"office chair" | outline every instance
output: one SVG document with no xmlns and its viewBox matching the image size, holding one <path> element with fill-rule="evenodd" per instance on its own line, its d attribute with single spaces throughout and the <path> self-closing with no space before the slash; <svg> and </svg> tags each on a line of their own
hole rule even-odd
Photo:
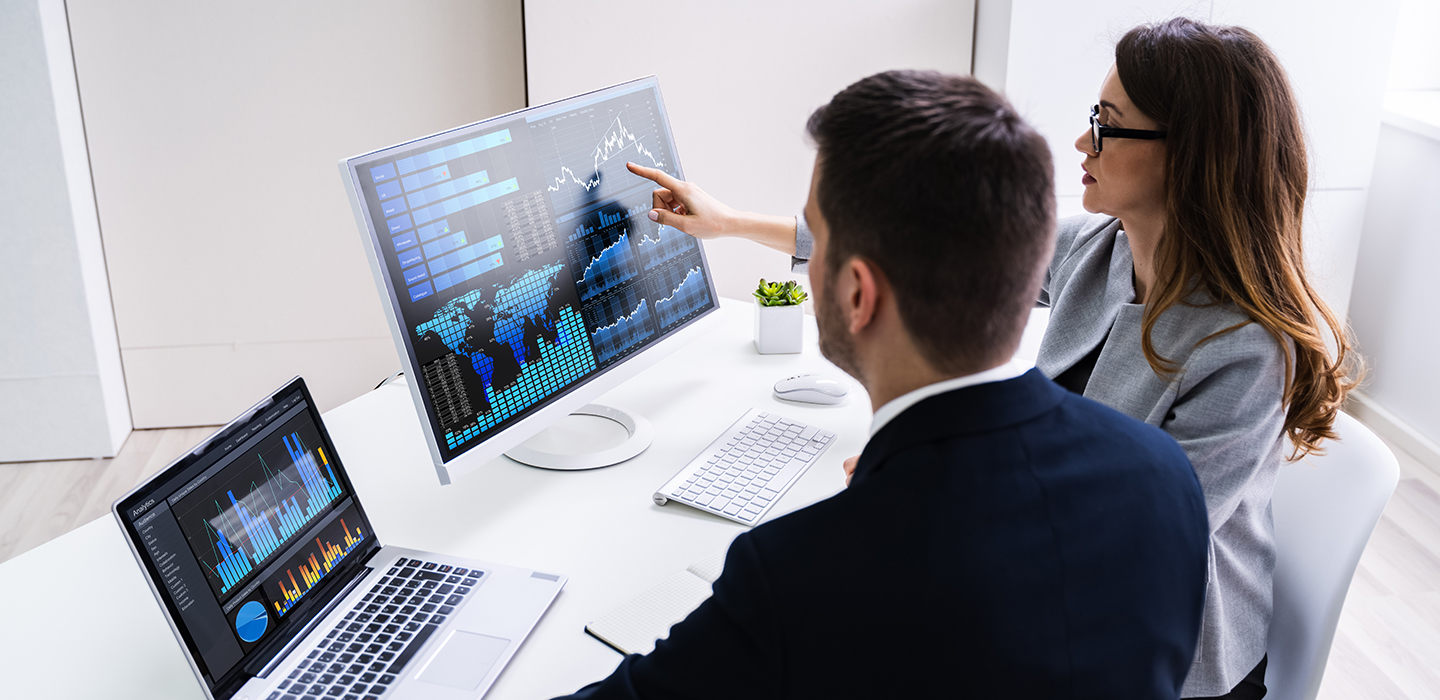
<svg viewBox="0 0 1440 700">
<path fill-rule="evenodd" d="M 1268 635 L 1267 700 L 1313 700 L 1318 693 L 1346 594 L 1362 553 L 1399 479 L 1398 461 L 1382 441 L 1350 415 L 1338 413 L 1335 428 L 1339 440 L 1326 443 L 1327 454 L 1282 466 L 1274 491 L 1273 507 L 1277 560 L 1273 578 L 1274 611 Z"/>
</svg>

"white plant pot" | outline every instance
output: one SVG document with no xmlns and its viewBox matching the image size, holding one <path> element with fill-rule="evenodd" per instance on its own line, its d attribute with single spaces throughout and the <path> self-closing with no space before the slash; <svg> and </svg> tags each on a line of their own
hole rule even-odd
<svg viewBox="0 0 1440 700">
<path fill-rule="evenodd" d="M 803 309 L 801 305 L 781 306 L 763 306 L 758 299 L 753 299 L 755 310 L 755 344 L 759 354 L 774 354 L 797 353 L 802 352 L 803 330 Z"/>
</svg>

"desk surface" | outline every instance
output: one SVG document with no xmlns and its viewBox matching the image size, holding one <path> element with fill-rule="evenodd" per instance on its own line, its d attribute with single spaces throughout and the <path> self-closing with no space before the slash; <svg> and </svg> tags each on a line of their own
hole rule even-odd
<svg viewBox="0 0 1440 700">
<path fill-rule="evenodd" d="M 752 343 L 752 305 L 725 300 L 721 325 L 596 402 L 638 411 L 655 425 L 655 443 L 639 457 L 613 467 L 583 472 L 550 472 L 501 458 L 446 487 L 439 486 L 407 388 L 392 384 L 327 412 L 324 419 L 381 542 L 566 574 L 569 583 L 486 697 L 492 699 L 549 697 L 570 692 L 613 671 L 621 656 L 584 633 L 583 625 L 693 562 L 724 550 L 743 526 L 678 504 L 655 506 L 650 495 L 749 407 L 762 407 L 837 432 L 837 441 L 769 513 L 772 519 L 833 494 L 844 487 L 841 460 L 860 452 L 867 438 L 871 412 L 867 395 L 857 384 L 841 406 L 815 406 L 780 402 L 770 395 L 774 381 L 803 372 L 841 373 L 818 354 L 814 319 L 808 315 L 803 354 L 758 356 Z M 0 565 L 0 600 L 10 601 L 0 641 L 0 696 L 62 698 L 200 698 L 204 696 L 111 517 L 107 516 Z M 1046 320 L 1043 312 L 1034 316 L 1018 357 L 1032 358 Z"/>
</svg>

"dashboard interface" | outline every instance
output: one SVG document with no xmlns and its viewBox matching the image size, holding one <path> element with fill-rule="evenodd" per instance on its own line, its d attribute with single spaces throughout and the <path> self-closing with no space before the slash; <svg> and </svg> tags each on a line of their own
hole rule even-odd
<svg viewBox="0 0 1440 700">
<path fill-rule="evenodd" d="M 272 639 L 298 606 L 313 600 L 309 593 L 336 578 L 331 574 L 377 544 L 343 469 L 326 441 L 304 389 L 294 388 L 223 437 L 203 447 L 122 503 L 121 515 L 143 563 L 208 683 L 213 685 L 236 671 L 251 653 Z"/>
<path fill-rule="evenodd" d="M 658 88 L 653 77 L 510 114 L 347 161 L 373 234 L 372 239 L 443 459 L 448 461 L 547 402 L 714 308 L 716 300 L 701 246 L 691 236 L 648 220 L 655 184 L 626 170 L 627 161 L 682 177 Z"/>
</svg>

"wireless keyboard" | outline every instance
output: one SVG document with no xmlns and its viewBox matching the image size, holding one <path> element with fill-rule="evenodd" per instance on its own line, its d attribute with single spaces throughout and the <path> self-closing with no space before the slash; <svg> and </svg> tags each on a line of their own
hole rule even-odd
<svg viewBox="0 0 1440 700">
<path fill-rule="evenodd" d="M 748 525 L 758 523 L 780 498 L 833 442 L 834 434 L 776 414 L 752 408 L 660 488 L 653 496 L 654 502 L 662 506 L 672 500 Z"/>
</svg>

